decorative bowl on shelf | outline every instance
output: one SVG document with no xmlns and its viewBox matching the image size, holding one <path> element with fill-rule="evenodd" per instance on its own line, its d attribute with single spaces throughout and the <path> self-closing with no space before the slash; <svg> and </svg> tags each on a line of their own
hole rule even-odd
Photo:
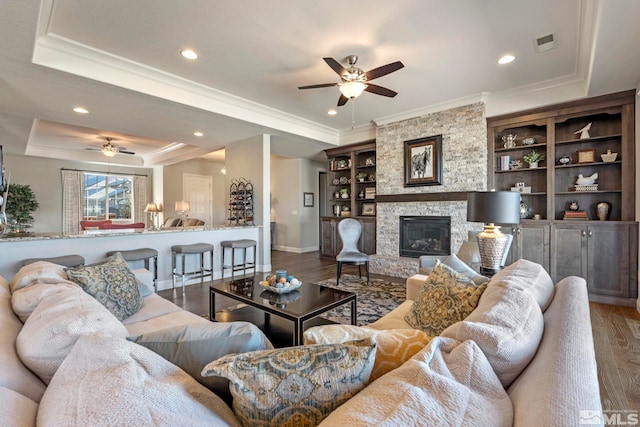
<svg viewBox="0 0 640 427">
<path fill-rule="evenodd" d="M 267 281 L 262 281 L 258 283 L 265 289 L 272 292 L 279 294 L 285 294 L 294 291 L 302 286 L 302 282 L 298 281 L 293 284 L 290 282 L 283 283 L 281 287 L 273 286 Z"/>
<path fill-rule="evenodd" d="M 523 139 L 522 142 L 523 145 L 532 145 L 536 143 L 536 141 L 535 137 L 527 137 Z"/>
<path fill-rule="evenodd" d="M 617 158 L 617 154 L 619 153 L 612 153 L 609 149 L 606 154 L 601 154 L 601 159 L 602 157 L 603 162 L 614 162 Z"/>
</svg>

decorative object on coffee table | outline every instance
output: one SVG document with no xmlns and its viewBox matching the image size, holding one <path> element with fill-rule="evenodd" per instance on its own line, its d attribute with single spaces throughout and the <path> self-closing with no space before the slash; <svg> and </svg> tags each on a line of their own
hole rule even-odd
<svg viewBox="0 0 640 427">
<path fill-rule="evenodd" d="M 485 224 L 484 229 L 477 237 L 481 260 L 481 274 L 485 275 L 494 273 L 500 270 L 502 259 L 510 237 L 501 232 L 499 224 L 518 224 L 520 220 L 520 193 L 502 191 L 492 192 L 468 192 L 467 197 L 467 221 L 474 222 L 481 222 Z"/>
</svg>

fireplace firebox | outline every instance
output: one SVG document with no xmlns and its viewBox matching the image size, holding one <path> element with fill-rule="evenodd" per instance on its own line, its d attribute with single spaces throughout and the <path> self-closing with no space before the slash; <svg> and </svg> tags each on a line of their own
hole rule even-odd
<svg viewBox="0 0 640 427">
<path fill-rule="evenodd" d="M 450 255 L 451 247 L 451 218 L 448 216 L 400 216 L 400 246 L 399 251 L 401 257 L 406 257 L 417 258 L 423 255 L 432 255 L 443 256 Z"/>
</svg>

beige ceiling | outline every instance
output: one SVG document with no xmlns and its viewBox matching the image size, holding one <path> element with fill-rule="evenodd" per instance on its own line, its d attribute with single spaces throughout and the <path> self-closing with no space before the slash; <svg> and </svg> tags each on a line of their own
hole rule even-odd
<svg viewBox="0 0 640 427">
<path fill-rule="evenodd" d="M 8 153 L 103 162 L 100 152 L 85 149 L 102 144 L 107 136 L 137 155 L 119 155 L 112 161 L 137 167 L 170 164 L 209 153 L 260 134 L 272 134 L 272 153 L 279 156 L 315 158 L 327 147 L 373 138 L 377 125 L 473 102 L 485 102 L 488 116 L 574 99 L 634 88 L 640 86 L 639 0 L 441 0 L 299 1 L 93 0 L 2 0 L 0 10 L 0 143 Z M 359 55 L 358 67 L 368 70 L 400 59 L 406 67 L 374 81 L 399 93 L 394 99 L 367 93 L 337 109 L 338 92 L 336 87 L 299 91 L 297 86 L 340 81 L 322 59 L 328 56 L 342 62 L 350 54 Z M 553 33 L 557 46 L 545 52 L 536 52 L 534 39 Z M 186 61 L 178 53 L 188 47 L 200 54 L 198 61 Z M 496 60 L 506 52 L 517 56 L 515 62 L 501 67 Z M 77 105 L 91 110 L 87 116 L 70 111 Z M 338 110 L 336 117 L 326 114 L 331 107 Z M 192 135 L 197 129 L 205 134 L 201 139 Z"/>
</svg>

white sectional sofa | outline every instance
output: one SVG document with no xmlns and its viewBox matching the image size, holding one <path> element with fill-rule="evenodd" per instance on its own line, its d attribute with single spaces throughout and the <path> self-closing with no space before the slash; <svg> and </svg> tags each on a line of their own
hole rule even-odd
<svg viewBox="0 0 640 427">
<path fill-rule="evenodd" d="M 601 407 L 585 280 L 575 277 L 566 278 L 554 285 L 541 267 L 526 261 L 519 261 L 501 272 L 491 280 L 476 309 L 463 321 L 453 324 L 400 366 L 372 381 L 361 391 L 331 413 L 320 425 L 326 426 L 389 425 L 465 425 L 564 426 L 580 424 L 581 417 L 594 417 L 601 413 Z M 110 425 L 239 425 L 238 420 L 218 396 L 171 363 L 147 348 L 124 338 L 145 336 L 166 328 L 188 325 L 217 325 L 233 335 L 232 325 L 212 323 L 184 311 L 155 295 L 145 296 L 144 308 L 118 326 L 101 311 L 92 319 L 112 326 L 82 330 L 62 325 L 56 333 L 65 328 L 77 335 L 75 344 L 63 349 L 62 360 L 47 384 L 29 369 L 17 350 L 21 332 L 37 313 L 35 309 L 24 326 L 14 310 L 23 315 L 24 299 L 18 309 L 12 306 L 12 299 L 21 281 L 55 282 L 55 273 L 39 271 L 26 277 L 15 277 L 10 285 L 0 277 L 0 397 L 0 419 L 7 425 Z M 410 327 L 404 320 L 423 279 L 407 282 L 407 301 L 371 326 L 370 330 L 383 331 Z M 83 309 L 94 306 L 82 297 Z M 526 301 L 528 310 L 513 310 Z M 55 298 L 54 291 L 50 290 L 47 299 Z"/>
</svg>

